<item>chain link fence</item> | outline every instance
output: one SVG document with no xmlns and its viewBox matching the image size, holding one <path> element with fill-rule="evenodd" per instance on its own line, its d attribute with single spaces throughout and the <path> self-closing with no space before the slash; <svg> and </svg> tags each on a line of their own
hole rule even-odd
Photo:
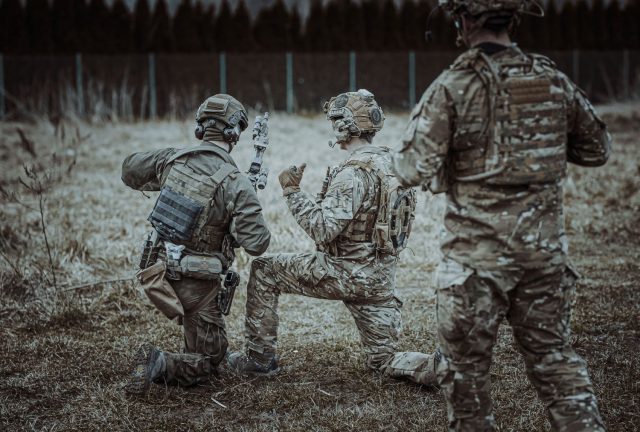
<svg viewBox="0 0 640 432">
<path fill-rule="evenodd" d="M 193 116 L 196 107 L 206 96 L 219 92 L 229 92 L 249 107 L 300 113 L 318 112 L 329 97 L 345 91 L 366 88 L 373 92 L 384 110 L 409 110 L 427 87 L 460 53 L 451 51 L 424 51 L 418 52 L 358 53 L 269 53 L 235 54 L 82 55 L 0 56 L 0 118 L 13 119 L 28 116 L 51 116 L 74 115 L 92 120 L 107 119 L 132 121 L 153 118 L 181 118 Z M 596 102 L 635 98 L 640 95 L 640 51 L 558 51 L 545 53 Z"/>
</svg>

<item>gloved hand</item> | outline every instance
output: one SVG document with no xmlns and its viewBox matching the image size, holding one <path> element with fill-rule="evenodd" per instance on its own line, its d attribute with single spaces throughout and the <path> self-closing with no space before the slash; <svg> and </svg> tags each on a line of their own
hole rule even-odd
<svg viewBox="0 0 640 432">
<path fill-rule="evenodd" d="M 283 195 L 286 196 L 292 193 L 301 191 L 299 186 L 302 179 L 303 174 L 306 167 L 306 163 L 303 163 L 300 167 L 292 166 L 285 170 L 280 173 L 278 178 L 281 185 L 283 189 Z"/>
</svg>

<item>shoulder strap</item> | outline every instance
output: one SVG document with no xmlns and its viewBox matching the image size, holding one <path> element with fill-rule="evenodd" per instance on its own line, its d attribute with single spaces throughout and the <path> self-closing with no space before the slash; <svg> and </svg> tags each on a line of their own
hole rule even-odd
<svg viewBox="0 0 640 432">
<path fill-rule="evenodd" d="M 238 171 L 236 167 L 228 163 L 223 163 L 217 171 L 210 177 L 216 186 L 220 185 L 226 178 L 235 172 Z"/>
<path fill-rule="evenodd" d="M 215 152 L 215 150 L 213 149 L 207 148 L 203 146 L 199 146 L 197 147 L 193 147 L 182 149 L 177 152 L 173 155 L 167 160 L 166 164 L 169 164 L 173 162 L 177 159 L 188 154 L 203 152 Z"/>
</svg>

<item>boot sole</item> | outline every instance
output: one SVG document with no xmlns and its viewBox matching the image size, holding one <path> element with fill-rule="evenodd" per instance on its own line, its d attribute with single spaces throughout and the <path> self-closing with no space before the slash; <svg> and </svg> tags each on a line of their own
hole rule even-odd
<svg viewBox="0 0 640 432">
<path fill-rule="evenodd" d="M 151 370 L 150 366 L 158 356 L 159 352 L 152 347 L 144 345 L 140 347 L 136 353 L 133 363 L 133 370 L 130 376 L 129 382 L 125 385 L 125 392 L 132 395 L 144 395 L 148 393 L 151 385 L 151 378 L 150 376 Z"/>
</svg>

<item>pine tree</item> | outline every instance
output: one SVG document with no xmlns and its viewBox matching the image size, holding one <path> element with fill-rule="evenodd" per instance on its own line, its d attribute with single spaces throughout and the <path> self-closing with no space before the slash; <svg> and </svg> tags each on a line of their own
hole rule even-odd
<svg viewBox="0 0 640 432">
<path fill-rule="evenodd" d="M 191 0 L 181 0 L 181 1 L 176 11 L 173 21 L 173 31 L 175 39 L 175 47 L 177 52 L 201 52 L 203 48 L 200 43 L 197 33 L 197 28 L 194 26 L 195 18 Z"/>
<path fill-rule="evenodd" d="M 26 31 L 25 12 L 21 4 L 20 0 L 3 0 L 0 4 L 0 52 L 13 54 L 16 53 L 25 53 L 28 49 L 28 40 Z"/>
<path fill-rule="evenodd" d="M 53 0 L 51 12 L 52 20 L 52 33 L 53 51 L 61 53 L 70 53 L 78 50 L 77 43 L 78 39 L 75 33 L 76 27 L 76 22 L 74 4 L 68 1 L 62 0 Z"/>
<path fill-rule="evenodd" d="M 227 0 L 223 0 L 218 16 L 215 23 L 215 38 L 217 49 L 220 51 L 234 51 L 234 42 L 232 38 L 233 30 L 233 19 L 232 12 Z"/>
<path fill-rule="evenodd" d="M 401 36 L 403 40 L 403 44 L 407 49 L 414 50 L 420 46 L 420 39 L 425 30 L 424 29 L 418 30 L 416 24 L 418 12 L 417 6 L 414 0 L 405 0 L 402 4 L 399 14 L 399 23 L 401 31 Z"/>
<path fill-rule="evenodd" d="M 51 14 L 50 8 L 47 0 L 27 0 L 25 8 L 26 16 L 26 26 L 28 37 L 29 51 L 33 53 L 50 53 L 52 50 L 52 37 Z"/>
<path fill-rule="evenodd" d="M 588 50 L 596 48 L 596 40 L 595 30 L 593 26 L 593 21 L 589 19 L 592 15 L 586 0 L 578 0 L 576 8 L 577 27 L 578 35 L 579 35 L 577 48 Z"/>
<path fill-rule="evenodd" d="M 382 16 L 381 9 L 377 0 L 363 0 L 362 7 L 363 18 L 365 23 L 367 46 L 369 50 L 375 51 L 379 51 L 383 49 L 385 44 L 384 35 L 382 31 L 384 18 Z"/>
<path fill-rule="evenodd" d="M 267 8 L 261 10 L 254 24 L 254 36 L 257 43 L 260 48 L 271 51 L 281 51 L 285 50 L 292 45 L 290 34 L 290 21 L 288 11 L 282 0 L 276 0 L 271 7 Z"/>
<path fill-rule="evenodd" d="M 290 12 L 290 21 L 291 19 L 290 34 L 291 46 L 287 48 L 292 51 L 299 51 L 303 50 L 304 43 L 303 39 L 302 30 L 301 20 L 299 10 L 294 6 Z"/>
<path fill-rule="evenodd" d="M 89 52 L 88 21 L 88 6 L 86 0 L 73 0 L 73 6 L 75 22 L 75 28 L 74 33 L 76 38 L 75 43 L 77 51 L 82 52 Z"/>
<path fill-rule="evenodd" d="M 626 47 L 626 42 L 624 36 L 625 29 L 624 28 L 624 17 L 618 0 L 612 0 L 609 4 L 606 11 L 606 24 L 608 25 L 609 37 L 609 45 L 607 49 L 618 50 Z"/>
<path fill-rule="evenodd" d="M 625 34 L 626 48 L 631 49 L 640 49 L 640 26 L 638 26 L 638 22 L 640 22 L 640 1 L 627 1 L 624 11 L 624 16 L 625 18 L 623 27 Z"/>
<path fill-rule="evenodd" d="M 564 5 L 561 14 L 561 18 L 563 33 L 562 39 L 564 42 L 562 48 L 567 49 L 576 49 L 580 48 L 580 42 L 578 21 L 579 17 L 576 8 L 572 2 L 568 1 L 564 3 Z"/>
<path fill-rule="evenodd" d="M 151 15 L 148 0 L 137 0 L 135 6 L 133 24 L 133 45 L 136 52 L 144 53 L 149 51 L 151 36 Z"/>
<path fill-rule="evenodd" d="M 557 9 L 555 0 L 550 0 L 545 14 L 544 21 L 545 27 L 548 34 L 547 40 L 544 49 L 551 50 L 555 50 L 562 49 L 562 24 L 560 16 Z"/>
<path fill-rule="evenodd" d="M 365 24 L 360 4 L 351 0 L 347 0 L 345 7 L 346 28 L 345 35 L 348 44 L 347 49 L 358 51 L 363 51 L 367 49 Z"/>
<path fill-rule="evenodd" d="M 348 24 L 346 20 L 346 0 L 333 0 L 325 7 L 325 16 L 329 18 L 324 22 L 326 23 L 325 30 L 326 37 L 328 41 L 328 48 L 333 51 L 347 51 L 352 49 L 351 45 L 346 33 Z"/>
<path fill-rule="evenodd" d="M 151 21 L 151 34 L 149 47 L 152 52 L 172 52 L 174 47 L 174 42 L 169 14 L 166 0 L 157 0 L 153 13 Z"/>
<path fill-rule="evenodd" d="M 230 40 L 234 41 L 232 48 L 236 51 L 241 52 L 249 52 L 255 50 L 255 43 L 253 35 L 253 30 L 250 15 L 245 3 L 244 0 L 240 0 L 231 19 L 232 21 L 229 29 L 230 33 Z"/>
<path fill-rule="evenodd" d="M 321 0 L 312 0 L 310 11 L 306 24 L 305 37 L 305 45 L 308 51 L 325 51 L 329 49 L 329 41 L 325 30 L 326 26 L 326 16 Z"/>
<path fill-rule="evenodd" d="M 383 49 L 391 51 L 398 49 L 404 49 L 404 46 L 400 31 L 400 22 L 397 9 L 393 0 L 385 0 L 382 7 L 381 14 L 382 14 L 381 19 L 382 27 L 381 27 L 383 43 L 382 45 Z"/>
<path fill-rule="evenodd" d="M 595 49 L 602 50 L 608 48 L 610 43 L 610 34 L 609 25 L 605 11 L 605 8 L 602 0 L 592 0 L 591 7 L 589 14 L 591 19 L 586 20 L 591 23 L 591 31 L 595 36 L 593 39 L 593 48 Z"/>
<path fill-rule="evenodd" d="M 212 5 L 205 7 L 202 2 L 198 0 L 195 5 L 194 11 L 196 32 L 200 43 L 201 49 L 205 52 L 215 51 L 215 46 L 216 48 L 214 31 L 215 25 L 215 7 Z"/>
<path fill-rule="evenodd" d="M 86 46 L 87 52 L 94 53 L 109 53 L 114 51 L 113 39 L 111 37 L 113 30 L 111 27 L 112 24 L 109 10 L 104 1 L 105 0 L 91 0 L 88 7 L 87 14 L 87 19 Z"/>
<path fill-rule="evenodd" d="M 123 0 L 114 0 L 110 13 L 112 47 L 114 53 L 127 53 L 133 51 L 132 34 L 132 17 L 130 12 Z"/>
</svg>

